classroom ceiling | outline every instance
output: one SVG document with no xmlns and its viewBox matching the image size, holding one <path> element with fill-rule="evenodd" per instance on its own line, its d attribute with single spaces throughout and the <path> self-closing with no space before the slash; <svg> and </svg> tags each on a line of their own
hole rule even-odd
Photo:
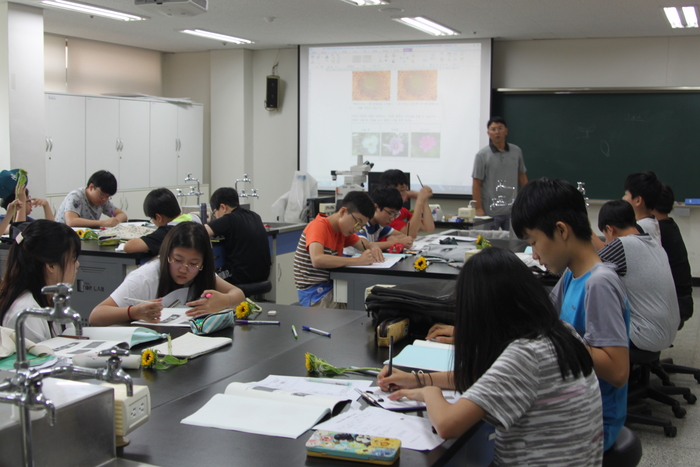
<svg viewBox="0 0 700 467">
<path fill-rule="evenodd" d="M 44 13 L 44 26 L 47 33 L 76 37 L 168 52 L 189 52 L 235 48 L 266 49 L 309 44 L 327 44 L 430 40 L 431 36 L 390 20 L 397 15 L 424 16 L 461 32 L 456 38 L 494 38 L 498 40 L 571 39 L 700 35 L 699 29 L 682 30 L 669 28 L 661 7 L 693 4 L 670 0 L 391 0 L 389 5 L 357 7 L 339 0 L 209 0 L 208 12 L 192 17 L 175 18 L 149 13 L 134 4 L 134 0 L 76 0 L 81 2 L 150 17 L 148 21 L 124 22 L 47 8 Z M 178 29 L 198 28 L 253 40 L 254 44 L 245 46 L 228 44 L 178 33 Z M 39 0 L 12 0 L 13 2 L 40 7 Z"/>
</svg>

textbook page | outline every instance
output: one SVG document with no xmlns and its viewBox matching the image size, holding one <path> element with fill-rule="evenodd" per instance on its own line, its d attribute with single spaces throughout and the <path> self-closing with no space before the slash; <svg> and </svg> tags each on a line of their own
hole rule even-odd
<svg viewBox="0 0 700 467">
<path fill-rule="evenodd" d="M 161 316 L 160 321 L 154 323 L 143 321 L 133 321 L 131 324 L 142 326 L 146 325 L 157 326 L 190 327 L 189 322 L 190 316 L 186 315 L 186 312 L 192 308 L 186 307 L 179 307 L 177 308 L 163 308 L 161 311 Z"/>
<path fill-rule="evenodd" d="M 344 433 L 359 433 L 372 436 L 395 438 L 400 439 L 402 448 L 417 450 L 431 450 L 443 443 L 444 440 L 432 432 L 432 426 L 428 418 L 394 412 L 374 407 L 369 407 L 365 409 L 346 412 L 315 426 L 313 429 L 333 431 Z"/>
<path fill-rule="evenodd" d="M 274 400 L 227 394 L 217 394 L 199 410 L 192 415 L 182 420 L 182 424 L 216 428 L 272 436 L 295 439 L 303 434 L 330 412 L 328 408 L 317 406 L 285 402 Z"/>
<path fill-rule="evenodd" d="M 405 398 L 395 401 L 389 400 L 388 397 L 391 393 L 382 391 L 378 387 L 370 388 L 372 396 L 382 408 L 389 410 L 400 412 L 403 411 L 414 411 L 425 410 L 426 406 L 425 402 L 410 400 Z M 447 402 L 454 403 L 460 398 L 460 394 L 456 391 L 452 390 L 443 390 L 442 393 Z"/>
<path fill-rule="evenodd" d="M 167 338 L 167 334 L 160 334 L 151 329 L 142 327 L 124 326 L 112 326 L 96 327 L 98 326 L 82 327 L 82 335 L 93 340 L 109 340 L 129 343 L 129 347 L 146 342 Z M 75 335 L 75 328 L 65 330 L 63 335 Z"/>
<path fill-rule="evenodd" d="M 339 400 L 357 400 L 360 396 L 354 388 L 364 391 L 372 385 L 372 380 L 352 380 L 337 378 L 312 378 L 289 376 L 270 375 L 265 379 L 254 384 L 258 386 L 277 389 L 282 389 L 286 391 L 328 396 L 340 398 Z"/>
<path fill-rule="evenodd" d="M 265 387 L 256 383 L 239 383 L 235 382 L 228 385 L 225 391 L 225 394 L 257 399 L 272 400 L 298 405 L 323 407 L 332 411 L 338 403 L 352 399 L 350 397 L 338 397 L 322 395 L 317 395 L 301 392 L 288 391 L 284 390 Z"/>
<path fill-rule="evenodd" d="M 400 261 L 404 256 L 390 256 L 384 255 L 384 262 L 377 262 L 370 265 L 361 265 L 345 266 L 348 267 L 357 268 L 380 269 L 386 269 L 390 268 Z"/>
<path fill-rule="evenodd" d="M 76 355 L 87 353 L 97 353 L 103 350 L 107 350 L 117 346 L 128 349 L 129 347 L 127 342 L 104 340 L 82 339 L 78 339 L 62 337 L 56 337 L 39 343 L 38 346 L 44 346 L 49 348 L 58 356 L 72 359 Z"/>
</svg>

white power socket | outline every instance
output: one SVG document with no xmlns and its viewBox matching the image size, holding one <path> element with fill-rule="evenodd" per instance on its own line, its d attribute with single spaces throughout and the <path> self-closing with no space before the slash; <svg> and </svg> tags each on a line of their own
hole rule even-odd
<svg viewBox="0 0 700 467">
<path fill-rule="evenodd" d="M 149 419 L 151 408 L 150 392 L 147 386 L 135 385 L 133 389 L 133 396 L 127 398 L 126 391 L 126 386 L 122 384 L 101 383 L 104 386 L 112 387 L 115 392 L 115 431 L 117 436 L 124 436 L 145 423 Z"/>
</svg>

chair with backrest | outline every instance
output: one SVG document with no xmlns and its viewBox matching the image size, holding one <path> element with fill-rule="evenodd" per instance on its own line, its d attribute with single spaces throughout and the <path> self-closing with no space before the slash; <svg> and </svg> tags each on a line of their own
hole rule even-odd
<svg viewBox="0 0 700 467">
<path fill-rule="evenodd" d="M 632 371 L 630 377 L 630 384 L 628 392 L 628 408 L 627 421 L 631 423 L 637 423 L 663 427 L 666 436 L 675 437 L 677 433 L 677 429 L 670 420 L 652 416 L 649 406 L 645 403 L 643 399 L 651 399 L 670 406 L 676 418 L 683 418 L 687 412 L 681 407 L 680 402 L 670 395 L 683 395 L 689 403 L 694 403 L 696 399 L 688 388 L 656 386 L 651 384 L 650 375 L 660 369 L 660 364 L 659 360 L 660 352 L 645 351 L 631 346 L 630 351 L 630 367 L 637 371 Z"/>
<path fill-rule="evenodd" d="M 271 281 L 267 280 L 266 281 L 256 282 L 255 283 L 237 284 L 236 286 L 243 291 L 244 295 L 249 298 L 253 298 L 259 301 L 263 300 L 263 295 L 271 291 L 272 289 L 272 285 Z"/>
</svg>

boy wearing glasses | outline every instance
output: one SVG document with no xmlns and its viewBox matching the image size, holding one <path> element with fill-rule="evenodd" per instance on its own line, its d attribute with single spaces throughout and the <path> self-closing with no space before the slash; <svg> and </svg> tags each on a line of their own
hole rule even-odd
<svg viewBox="0 0 700 467">
<path fill-rule="evenodd" d="M 107 171 L 101 170 L 96 172 L 89 178 L 86 188 L 80 188 L 69 193 L 60 206 L 55 217 L 56 221 L 64 223 L 71 227 L 86 227 L 90 228 L 113 227 L 128 220 L 127 214 L 113 205 L 110 199 L 117 191 L 117 181 L 113 174 Z M 99 220 L 103 213 L 108 219 Z"/>
<path fill-rule="evenodd" d="M 427 186 L 423 186 L 419 192 L 409 190 L 408 178 L 404 172 L 398 169 L 391 169 L 384 172 L 380 179 L 380 184 L 395 188 L 399 191 L 403 202 L 413 199 L 415 199 L 413 214 L 407 209 L 401 206 L 399 215 L 389 225 L 396 230 L 415 239 L 419 231 L 432 232 L 435 228 L 434 221 L 432 217 L 430 208 L 428 204 L 428 200 L 433 194 L 432 189 Z"/>
<path fill-rule="evenodd" d="M 306 226 L 300 238 L 294 257 L 294 276 L 300 304 L 304 306 L 312 306 L 326 308 L 346 308 L 346 303 L 336 303 L 333 298 L 333 286 L 328 269 L 356 265 L 367 265 L 384 260 L 381 250 L 356 234 L 374 215 L 375 211 L 374 203 L 366 192 L 355 191 L 347 194 L 343 200 L 340 209 L 330 216 L 320 214 Z M 363 253 L 357 257 L 343 257 L 342 253 L 345 246 L 353 246 Z"/>
<path fill-rule="evenodd" d="M 391 222 L 399 216 L 401 211 L 403 202 L 400 192 L 395 188 L 386 186 L 375 189 L 371 196 L 375 209 L 374 216 L 357 235 L 367 239 L 371 244 L 383 250 L 388 248 L 397 243 L 401 243 L 407 248 L 411 246 L 413 242 L 413 238 L 391 227 Z"/>
</svg>

